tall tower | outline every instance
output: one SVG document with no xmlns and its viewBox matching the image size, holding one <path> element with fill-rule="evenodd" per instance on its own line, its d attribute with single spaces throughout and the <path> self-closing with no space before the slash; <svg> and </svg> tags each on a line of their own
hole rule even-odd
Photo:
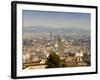
<svg viewBox="0 0 100 80">
<path fill-rule="evenodd" d="M 50 32 L 50 36 L 51 40 L 53 39 L 52 34 L 52 32 Z"/>
<path fill-rule="evenodd" d="M 66 56 L 64 54 L 64 41 L 63 37 L 60 37 L 58 40 L 58 51 L 60 56 L 62 57 Z"/>
</svg>

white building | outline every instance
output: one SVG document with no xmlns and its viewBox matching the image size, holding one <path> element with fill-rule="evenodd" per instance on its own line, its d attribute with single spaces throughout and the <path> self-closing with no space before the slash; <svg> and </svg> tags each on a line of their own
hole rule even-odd
<svg viewBox="0 0 100 80">
<path fill-rule="evenodd" d="M 80 51 L 76 52 L 76 56 L 75 54 L 77 62 L 82 62 L 83 61 L 82 56 L 83 58 L 83 52 L 82 51 L 78 52 Z"/>
</svg>

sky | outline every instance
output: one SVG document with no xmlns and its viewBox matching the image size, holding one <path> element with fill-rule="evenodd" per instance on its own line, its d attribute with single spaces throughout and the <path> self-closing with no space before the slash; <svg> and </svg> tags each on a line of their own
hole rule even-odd
<svg viewBox="0 0 100 80">
<path fill-rule="evenodd" d="M 91 14 L 89 13 L 82 13 L 68 12 L 57 12 L 45 11 L 41 11 L 27 10 L 23 10 L 22 16 L 23 26 L 24 27 L 35 27 L 33 26 L 38 27 L 42 27 L 57 28 L 77 28 L 81 29 L 90 30 L 91 22 L 90 24 L 91 20 Z"/>
</svg>

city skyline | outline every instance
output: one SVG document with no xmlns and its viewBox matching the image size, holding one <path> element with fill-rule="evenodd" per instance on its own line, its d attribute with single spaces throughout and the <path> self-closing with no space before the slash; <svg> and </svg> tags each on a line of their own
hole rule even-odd
<svg viewBox="0 0 100 80">
<path fill-rule="evenodd" d="M 22 32 L 23 34 L 22 41 L 23 48 L 22 46 L 22 68 L 25 69 L 43 69 L 52 68 L 69 67 L 74 67 L 87 66 L 91 66 L 91 49 L 90 44 L 91 46 L 91 42 L 90 37 L 91 39 L 90 30 L 90 21 L 91 15 L 88 13 L 62 12 L 41 11 L 40 11 L 24 10 L 23 9 L 22 19 L 23 17 L 23 22 L 22 27 L 23 25 Z"/>
<path fill-rule="evenodd" d="M 67 28 L 65 29 L 72 28 L 77 28 L 87 30 L 91 31 L 90 30 L 90 22 L 91 14 L 89 13 L 82 13 L 68 12 L 59 12 L 45 11 L 39 11 L 27 10 L 23 10 L 23 16 L 22 14 L 23 20 L 23 28 L 26 27 L 32 27 L 36 26 L 37 28 L 39 27 L 43 28 L 41 27 L 50 28 Z"/>
</svg>

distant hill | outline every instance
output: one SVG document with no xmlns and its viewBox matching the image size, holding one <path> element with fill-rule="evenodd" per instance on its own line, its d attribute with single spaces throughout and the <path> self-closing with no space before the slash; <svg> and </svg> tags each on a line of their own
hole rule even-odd
<svg viewBox="0 0 100 80">
<path fill-rule="evenodd" d="M 53 35 L 58 35 L 63 34 L 65 36 L 74 36 L 85 35 L 90 36 L 90 31 L 88 30 L 83 29 L 71 28 L 51 28 L 45 27 L 41 27 L 37 26 L 39 27 L 33 26 L 31 27 L 23 27 L 23 33 L 28 32 L 29 33 L 33 33 L 31 32 L 36 33 L 34 32 L 38 33 L 36 32 L 40 33 L 44 32 L 45 33 L 52 32 Z"/>
</svg>

